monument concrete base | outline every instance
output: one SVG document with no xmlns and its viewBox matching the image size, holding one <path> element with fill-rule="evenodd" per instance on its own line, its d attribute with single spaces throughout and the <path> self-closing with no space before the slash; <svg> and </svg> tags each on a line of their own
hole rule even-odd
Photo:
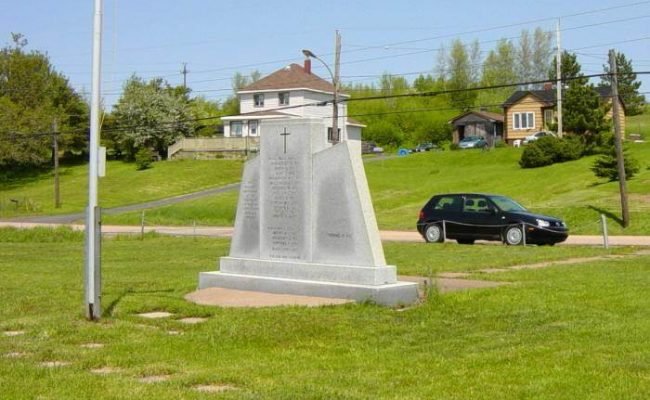
<svg viewBox="0 0 650 400">
<path fill-rule="evenodd" d="M 378 285 L 296 279 L 257 275 L 228 273 L 217 271 L 203 272 L 199 274 L 199 289 L 211 287 L 218 287 L 232 289 L 273 293 L 323 297 L 355 300 L 360 302 L 369 301 L 382 305 L 391 306 L 411 304 L 418 299 L 417 284 L 412 282 L 398 282 Z M 303 266 L 304 268 L 315 269 L 312 264 Z"/>
</svg>

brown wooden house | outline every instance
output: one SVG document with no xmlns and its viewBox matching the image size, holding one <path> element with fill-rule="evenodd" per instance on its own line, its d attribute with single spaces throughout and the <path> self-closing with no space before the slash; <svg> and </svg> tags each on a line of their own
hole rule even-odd
<svg viewBox="0 0 650 400">
<path fill-rule="evenodd" d="M 503 135 L 504 115 L 485 111 L 470 111 L 457 116 L 448 122 L 453 126 L 452 142 L 456 144 L 465 137 L 470 136 L 479 136 L 485 138 L 489 145 L 491 146 L 495 140 L 503 140 Z"/>
<path fill-rule="evenodd" d="M 548 89 L 546 90 L 536 90 L 516 91 L 503 103 L 504 113 L 504 136 L 507 143 L 511 144 L 516 140 L 522 140 L 527 136 L 540 131 L 549 131 L 549 125 L 555 123 L 556 115 L 556 89 Z M 610 87 L 598 87 L 597 89 L 603 101 L 611 104 L 612 99 Z M 624 103 L 619 99 L 619 110 L 621 121 L 623 131 L 624 131 L 625 111 Z M 606 116 L 612 119 L 613 111 L 613 107 L 611 107 Z"/>
</svg>

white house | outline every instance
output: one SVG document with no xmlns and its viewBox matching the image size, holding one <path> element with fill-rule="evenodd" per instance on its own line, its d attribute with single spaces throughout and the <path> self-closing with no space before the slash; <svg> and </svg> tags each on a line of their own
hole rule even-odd
<svg viewBox="0 0 650 400">
<path fill-rule="evenodd" d="M 322 118 L 324 123 L 324 130 L 327 130 L 328 138 L 332 137 L 333 104 L 334 86 L 329 82 L 312 73 L 310 59 L 306 59 L 303 66 L 293 63 L 261 79 L 237 92 L 240 103 L 240 115 L 235 116 L 221 117 L 224 124 L 224 137 L 252 137 L 259 136 L 264 129 L 264 121 L 269 119 L 296 118 Z M 339 115 L 338 126 L 340 140 L 356 141 L 360 149 L 362 124 L 347 117 L 347 102 L 339 102 L 337 106 Z M 339 100 L 349 98 L 348 94 L 338 93 Z"/>
</svg>

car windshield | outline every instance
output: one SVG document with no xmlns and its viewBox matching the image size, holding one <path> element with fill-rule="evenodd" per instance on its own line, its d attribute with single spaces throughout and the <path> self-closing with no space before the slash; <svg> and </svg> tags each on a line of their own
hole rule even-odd
<svg viewBox="0 0 650 400">
<path fill-rule="evenodd" d="M 503 211 L 510 212 L 516 212 L 527 211 L 527 209 L 511 199 L 503 196 L 492 196 L 488 197 Z"/>
</svg>

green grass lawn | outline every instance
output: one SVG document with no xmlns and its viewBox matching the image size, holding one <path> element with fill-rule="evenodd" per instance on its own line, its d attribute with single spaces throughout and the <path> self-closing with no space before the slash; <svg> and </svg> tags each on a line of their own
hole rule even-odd
<svg viewBox="0 0 650 400">
<path fill-rule="evenodd" d="M 259 309 L 223 309 L 189 304 L 181 297 L 196 287 L 198 272 L 213 269 L 218 257 L 227 253 L 228 241 L 221 239 L 201 239 L 148 236 L 143 240 L 120 237 L 104 241 L 103 274 L 104 319 L 96 324 L 82 319 L 82 235 L 65 230 L 51 231 L 0 230 L 0 376 L 0 398 L 187 399 L 219 398 L 240 399 L 348 398 L 466 399 L 523 398 L 558 399 L 645 399 L 650 391 L 649 308 L 650 256 L 637 256 L 578 265 L 512 272 L 489 277 L 517 283 L 503 287 L 431 296 L 423 305 L 401 311 L 364 304 L 314 308 L 286 307 Z M 476 265 L 489 266 L 535 262 L 544 256 L 555 258 L 605 254 L 597 248 L 509 248 L 502 246 L 447 246 L 392 244 L 386 248 L 388 262 L 397 263 L 400 272 L 423 274 L 431 270 L 472 270 Z M 164 310 L 175 314 L 168 320 L 144 320 L 135 313 Z M 233 389 L 218 394 L 200 393 L 193 389 L 194 385 L 226 385 Z M 187 316 L 208 318 L 202 325 L 184 325 L 177 320 Z M 143 383 L 138 379 L 153 375 L 169 375 L 167 382 Z M 65 361 L 67 366 L 44 368 L 40 362 Z M 113 372 L 103 375 L 91 373 L 91 369 L 111 367 Z M 24 335 L 8 336 L 7 331 L 24 331 Z M 103 344 L 101 348 L 81 347 L 90 343 Z"/>
<path fill-rule="evenodd" d="M 400 229 L 413 230 L 420 208 L 433 194 L 449 192 L 482 192 L 504 194 L 514 198 L 533 211 L 560 217 L 567 221 L 573 234 L 599 234 L 600 213 L 608 217 L 609 234 L 647 234 L 650 230 L 650 143 L 630 143 L 631 154 L 640 161 L 641 171 L 628 182 L 631 227 L 623 229 L 618 218 L 620 214 L 620 202 L 617 182 L 606 182 L 595 177 L 590 169 L 596 157 L 587 157 L 577 161 L 533 169 L 522 169 L 517 165 L 523 149 L 502 148 L 487 152 L 469 150 L 419 153 L 404 157 L 366 162 L 366 170 L 379 226 L 383 229 Z M 156 163 L 151 170 L 136 171 L 134 165 L 117 162 L 109 163 L 107 177 L 100 180 L 101 197 L 100 204 L 105 208 L 162 198 L 235 182 L 240 179 L 242 162 L 226 160 L 202 161 L 186 160 Z M 63 208 L 55 210 L 52 204 L 52 179 L 50 174 L 40 175 L 30 180 L 25 179 L 3 183 L 0 193 L 0 218 L 29 214 L 63 213 L 83 210 L 86 200 L 86 169 L 82 167 L 67 167 L 61 177 Z M 145 222 L 149 225 L 233 225 L 238 193 L 226 193 L 170 206 L 147 210 Z M 104 217 L 105 224 L 140 224 L 141 211 Z M 17 210 L 10 199 L 21 200 L 25 206 Z M 632 119 L 646 120 L 647 114 Z"/>
<path fill-rule="evenodd" d="M 174 196 L 232 183 L 241 180 L 242 161 L 220 160 L 201 161 L 197 160 L 174 160 L 154 163 L 151 169 L 137 171 L 135 164 L 116 161 L 108 162 L 106 177 L 99 179 L 100 203 L 102 207 L 111 207 L 132 204 Z M 60 173 L 62 208 L 54 209 L 53 173 L 40 174 L 8 181 L 0 181 L 0 218 L 21 215 L 50 214 L 59 214 L 83 211 L 87 203 L 87 166 L 63 166 Z M 17 206 L 11 199 L 17 200 L 21 203 Z"/>
<path fill-rule="evenodd" d="M 645 140 L 650 140 L 650 106 L 646 105 L 644 113 L 639 115 L 627 117 L 626 120 L 626 133 L 629 134 L 631 133 L 640 134 L 644 137 Z"/>
<path fill-rule="evenodd" d="M 650 143 L 630 145 L 632 154 L 640 161 L 641 169 L 638 175 L 628 182 L 629 198 L 632 225 L 624 231 L 617 219 L 620 214 L 620 201 L 617 182 L 607 182 L 597 179 L 589 169 L 596 157 L 587 157 L 580 160 L 536 169 L 522 169 L 517 165 L 522 149 L 503 148 L 488 152 L 475 151 L 471 150 L 421 153 L 403 157 L 371 162 L 365 165 L 378 222 L 381 229 L 397 229 L 414 230 L 419 210 L 433 194 L 449 192 L 475 192 L 498 193 L 513 197 L 533 211 L 561 217 L 566 220 L 574 234 L 598 234 L 600 230 L 600 213 L 607 215 L 610 234 L 648 234 L 650 228 Z M 237 194 L 229 193 L 147 211 L 146 218 L 148 225 L 191 225 L 195 221 L 200 225 L 233 225 Z M 138 212 L 106 217 L 105 223 L 138 224 L 142 215 Z"/>
</svg>

